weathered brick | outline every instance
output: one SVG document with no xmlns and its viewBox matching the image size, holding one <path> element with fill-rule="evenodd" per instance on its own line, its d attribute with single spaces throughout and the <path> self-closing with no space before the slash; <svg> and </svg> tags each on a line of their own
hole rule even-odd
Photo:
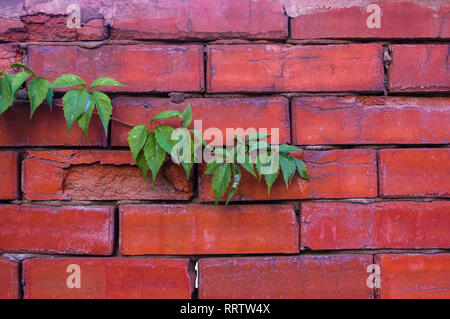
<svg viewBox="0 0 450 319">
<path fill-rule="evenodd" d="M 164 254 L 186 255 L 191 254 L 233 254 L 256 253 L 298 253 L 298 225 L 292 205 L 270 205 L 220 206 L 216 208 L 211 205 L 192 205 L 128 205 L 120 206 L 120 252 L 125 255 Z"/>
<path fill-rule="evenodd" d="M 348 45 L 298 46 L 274 45 L 235 45 L 231 46 L 213 45 L 208 47 L 207 76 L 207 92 L 257 92 L 322 91 L 354 91 L 379 92 L 383 91 L 384 75 L 382 58 L 383 52 L 382 46 L 378 44 L 352 44 Z"/>
<path fill-rule="evenodd" d="M 188 259 L 138 258 L 66 258 L 50 259 L 38 258 L 25 260 L 23 264 L 23 277 L 25 283 L 24 298 L 33 299 L 145 299 L 153 298 L 160 299 L 166 298 L 177 299 L 187 299 L 191 297 L 194 282 L 193 275 Z M 81 288 L 68 288 L 66 282 L 70 273 L 67 272 L 67 267 L 72 264 L 79 265 L 81 272 Z"/>
<path fill-rule="evenodd" d="M 29 66 L 38 74 L 46 77 L 52 81 L 62 74 L 73 73 L 83 78 L 89 83 L 98 77 L 112 77 L 124 84 L 125 88 L 102 88 L 109 91 L 149 92 L 194 91 L 203 91 L 203 48 L 198 45 L 181 46 L 173 45 L 131 45 L 127 46 L 115 45 L 106 45 L 95 49 L 87 49 L 71 46 L 32 46 L 28 48 L 28 58 Z"/>
<path fill-rule="evenodd" d="M 187 181 L 182 168 L 174 164 L 168 163 L 162 168 L 154 185 L 145 181 L 140 170 L 132 162 L 131 151 L 120 151 L 63 150 L 59 151 L 31 151 L 26 153 L 22 168 L 22 189 L 27 200 L 49 200 L 53 199 L 68 200 L 109 200 L 132 199 L 149 199 L 188 200 L 192 195 L 192 180 Z"/>
<path fill-rule="evenodd" d="M 203 299 L 247 299 L 254 298 L 261 299 L 334 298 L 372 298 L 373 292 L 366 285 L 367 274 L 366 267 L 373 263 L 371 255 L 341 255 L 337 256 L 309 256 L 233 258 L 199 259 L 199 297 Z"/>
<path fill-rule="evenodd" d="M 292 125 L 293 143 L 297 145 L 345 144 L 447 144 L 449 140 L 450 98 L 421 98 L 399 97 L 348 97 L 302 97 L 293 99 L 292 116 Z"/>
<path fill-rule="evenodd" d="M 393 38 L 397 39 L 408 38 L 450 38 L 450 22 L 448 18 L 450 7 L 445 1 L 437 1 L 417 0 L 413 1 L 395 0 L 374 2 L 370 0 L 351 1 L 343 0 L 337 0 L 329 2 L 305 0 L 287 1 L 295 6 L 288 8 L 287 12 L 295 13 L 295 18 L 291 20 L 291 34 L 293 39 L 341 38 Z M 371 28 L 367 27 L 367 21 L 373 11 L 367 12 L 367 7 L 374 3 L 381 8 L 381 28 Z M 412 21 L 421 21 L 416 24 Z"/>
<path fill-rule="evenodd" d="M 272 187 L 270 195 L 267 195 L 267 187 L 264 180 L 260 182 L 244 170 L 242 172 L 242 178 L 237 192 L 231 201 L 242 200 L 271 200 L 317 198 L 341 198 L 364 197 L 377 197 L 376 155 L 374 150 L 362 150 L 354 149 L 352 150 L 312 151 L 304 151 L 303 156 L 310 178 L 310 182 L 295 176 L 291 184 L 287 190 L 281 174 Z M 200 167 L 199 172 L 199 192 L 200 200 L 207 202 L 214 201 L 214 195 L 211 186 L 211 175 L 203 174 L 204 168 Z"/>
<path fill-rule="evenodd" d="M 427 45 L 393 45 L 390 47 L 392 52 L 392 62 L 389 68 L 389 91 L 394 92 L 446 92 L 450 90 L 450 70 L 448 66 L 449 63 L 448 58 L 450 49 L 450 45 Z"/>
<path fill-rule="evenodd" d="M 393 254 L 391 255 L 376 255 L 376 262 L 381 265 L 381 276 L 382 280 L 381 287 L 381 298 L 390 299 L 450 299 L 450 254 L 421 255 L 406 254 L 408 255 Z"/>
<path fill-rule="evenodd" d="M 448 197 L 450 194 L 450 164 L 450 149 L 446 148 L 438 149 L 386 149 L 380 151 L 380 190 L 383 195 L 388 197 L 401 196 L 411 196 L 415 197 L 426 196 L 433 196 Z"/>
<path fill-rule="evenodd" d="M 265 0 L 256 1 L 250 0 L 233 0 L 229 1 L 213 0 L 206 1 L 202 0 L 176 0 L 168 2 L 134 1 L 132 5 L 128 2 L 120 1 L 114 1 L 116 10 L 112 20 L 111 35 L 113 39 L 206 39 L 229 38 L 266 39 L 281 39 L 287 37 L 287 18 L 284 14 L 282 7 L 277 1 Z"/>
<path fill-rule="evenodd" d="M 0 251 L 15 252 L 37 252 L 67 254 L 77 254 L 108 255 L 113 253 L 114 221 L 114 208 L 106 206 L 91 206 L 87 207 L 67 206 L 58 207 L 46 206 L 11 205 L 0 205 Z"/>
<path fill-rule="evenodd" d="M 17 264 L 7 259 L 0 256 L 0 299 L 15 299 L 19 298 L 19 272 Z"/>
<path fill-rule="evenodd" d="M 279 128 L 279 143 L 290 143 L 290 125 L 288 100 L 282 97 L 278 98 L 189 98 L 179 104 L 173 103 L 168 99 L 158 98 L 120 98 L 113 99 L 113 116 L 118 119 L 135 125 L 148 124 L 155 115 L 167 109 L 183 111 L 187 105 L 191 104 L 194 119 L 201 119 L 203 133 L 209 128 L 217 128 L 222 132 L 224 141 L 226 137 L 226 128 L 235 129 L 241 128 L 245 130 L 252 128 L 258 130 L 266 128 L 269 134 L 272 128 Z M 127 145 L 127 139 L 130 128 L 113 120 L 111 144 L 120 146 Z M 181 120 L 165 120 L 157 122 L 166 125 L 181 126 Z M 233 134 L 226 141 L 228 145 L 234 143 Z M 194 129 L 194 120 L 190 126 Z M 222 145 L 225 143 L 217 143 Z"/>
<path fill-rule="evenodd" d="M 18 182 L 19 182 L 18 163 L 18 155 L 16 152 L 6 151 L 1 151 L 0 154 L 0 199 L 16 199 L 18 196 L 19 187 Z"/>
<path fill-rule="evenodd" d="M 404 249 L 446 248 L 450 246 L 450 220 L 449 216 L 450 208 L 450 202 L 437 201 L 433 202 L 413 202 L 400 201 L 396 202 L 381 202 L 369 204 L 362 204 L 338 202 L 303 202 L 301 208 L 301 247 L 317 250 L 346 249 L 379 249 L 383 248 Z"/>
<path fill-rule="evenodd" d="M 9 65 L 17 61 L 18 57 L 13 46 L 8 44 L 0 44 L 0 72 L 4 72 Z M 1 29 L 1 22 L 0 24 L 0 31 Z"/>
<path fill-rule="evenodd" d="M 56 100 L 51 111 L 47 104 L 41 105 L 34 114 L 32 120 L 29 119 L 30 109 L 29 103 L 16 103 L 0 116 L 0 132 L 6 132 L 0 136 L 0 146 L 48 146 L 52 145 L 71 146 L 83 146 L 87 145 L 94 146 L 107 146 L 107 141 L 101 123 L 97 115 L 93 115 L 88 129 L 89 143 L 87 143 L 82 131 L 77 124 L 73 125 L 69 135 L 67 135 L 67 125 L 65 119 L 61 101 Z"/>
</svg>

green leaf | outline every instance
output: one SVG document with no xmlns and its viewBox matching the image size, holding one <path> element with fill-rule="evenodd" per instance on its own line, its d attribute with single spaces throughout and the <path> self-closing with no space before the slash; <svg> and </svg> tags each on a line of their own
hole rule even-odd
<svg viewBox="0 0 450 319">
<path fill-rule="evenodd" d="M 188 162 L 183 162 L 181 163 L 185 171 L 186 177 L 188 180 L 194 164 L 195 151 L 194 147 L 194 142 L 191 138 L 191 147 L 190 151 L 191 151 L 190 161 Z M 190 139 L 190 136 L 189 137 Z"/>
<path fill-rule="evenodd" d="M 11 88 L 12 90 L 13 96 L 14 98 L 17 92 L 25 82 L 31 75 L 29 72 L 22 72 L 15 74 L 11 81 Z"/>
<path fill-rule="evenodd" d="M 129 132 L 128 135 L 128 143 L 133 156 L 133 159 L 136 163 L 139 154 L 143 148 L 148 137 L 147 127 L 144 125 L 134 126 Z"/>
<path fill-rule="evenodd" d="M 56 79 L 52 84 L 54 88 L 58 88 L 74 86 L 82 86 L 86 88 L 86 85 L 84 81 L 79 77 L 73 74 L 65 74 Z"/>
<path fill-rule="evenodd" d="M 279 174 L 279 170 L 277 170 L 277 172 L 273 174 L 266 174 L 264 175 L 266 182 L 266 183 L 268 187 L 268 196 L 270 193 L 270 191 L 273 184 L 277 178 Z"/>
<path fill-rule="evenodd" d="M 163 119 L 176 117 L 183 118 L 183 115 L 178 111 L 170 110 L 166 110 L 154 116 L 151 122 L 153 123 L 155 121 Z"/>
<path fill-rule="evenodd" d="M 90 87 L 92 89 L 98 87 L 118 86 L 120 86 L 124 87 L 126 86 L 122 84 L 116 80 L 112 78 L 105 77 L 101 77 L 93 81 L 93 82 Z"/>
<path fill-rule="evenodd" d="M 306 166 L 304 162 L 294 157 L 291 157 L 294 159 L 298 172 L 303 179 L 309 180 L 309 175 L 308 177 Z"/>
<path fill-rule="evenodd" d="M 165 150 L 170 155 L 173 147 L 176 143 L 176 141 L 172 140 L 171 137 L 174 129 L 172 127 L 168 126 L 157 126 L 155 129 L 155 134 L 157 142 L 161 148 Z"/>
<path fill-rule="evenodd" d="M 190 125 L 192 121 L 192 114 L 191 105 L 189 104 L 184 111 L 182 115 L 183 119 L 183 127 L 188 128 Z"/>
<path fill-rule="evenodd" d="M 205 170 L 205 174 L 213 174 L 216 170 L 217 169 L 220 167 L 221 163 L 214 162 L 210 162 L 208 163 L 207 164 L 207 169 Z"/>
<path fill-rule="evenodd" d="M 239 167 L 235 164 L 232 165 L 233 169 L 233 179 L 234 177 L 233 183 L 229 192 L 227 198 L 225 205 L 227 205 L 231 199 L 235 194 L 238 188 L 241 178 L 241 173 Z"/>
<path fill-rule="evenodd" d="M 84 89 L 72 89 L 66 93 L 63 97 L 63 103 L 64 113 L 68 127 L 68 134 L 74 122 L 78 120 L 82 115 L 85 112 L 90 108 L 90 102 L 88 106 L 88 101 L 89 93 Z"/>
<path fill-rule="evenodd" d="M 148 177 L 148 173 L 149 169 L 148 164 L 146 160 L 143 152 L 140 152 L 137 157 L 136 159 L 136 163 L 140 170 L 142 171 L 145 181 L 147 181 Z"/>
<path fill-rule="evenodd" d="M 99 116 L 105 131 L 105 136 L 109 135 L 108 134 L 108 127 L 112 112 L 112 106 L 110 98 L 105 94 L 101 92 L 95 91 L 91 93 L 94 98 L 94 99 Z"/>
<path fill-rule="evenodd" d="M 7 110 L 12 104 L 13 103 L 13 99 L 12 92 L 10 84 L 6 78 L 2 77 L 1 79 L 0 77 L 0 114 L 1 114 Z"/>
<path fill-rule="evenodd" d="M 253 163 L 250 162 L 250 159 L 248 155 L 246 154 L 245 162 L 240 163 L 241 166 L 247 171 L 255 177 L 257 177 L 257 175 L 256 175 Z"/>
<path fill-rule="evenodd" d="M 296 163 L 291 160 L 281 155 L 280 154 L 279 161 L 280 159 L 280 164 L 284 180 L 286 184 L 287 188 L 289 184 L 291 179 L 295 174 L 296 170 Z"/>
<path fill-rule="evenodd" d="M 31 73 L 31 74 L 34 78 L 35 74 L 30 68 L 25 65 L 21 63 L 16 62 L 16 63 L 11 64 L 8 68 L 8 69 L 17 68 L 22 68 L 26 70 Z"/>
<path fill-rule="evenodd" d="M 47 80 L 41 77 L 33 79 L 29 82 L 28 87 L 28 91 L 30 102 L 31 109 L 30 114 L 30 119 L 31 119 L 34 113 L 39 106 L 40 106 L 47 96 L 48 88 L 50 84 Z"/>
<path fill-rule="evenodd" d="M 52 109 L 53 103 L 54 91 L 52 86 L 50 83 L 46 97 L 46 100 L 50 107 L 50 109 Z"/>
<path fill-rule="evenodd" d="M 279 151 L 280 153 L 284 153 L 295 152 L 301 150 L 301 149 L 295 146 L 284 144 L 283 144 L 279 146 Z"/>
<path fill-rule="evenodd" d="M 226 163 L 222 165 L 214 172 L 211 183 L 213 191 L 215 195 L 215 204 L 216 206 L 219 201 L 224 195 L 230 183 L 231 179 L 231 169 L 229 164 Z"/>
<path fill-rule="evenodd" d="M 255 132 L 248 135 L 245 141 L 247 142 L 253 140 L 261 140 L 269 136 L 270 136 L 270 134 L 264 133 Z"/>
<path fill-rule="evenodd" d="M 192 132 L 195 138 L 201 141 L 204 146 L 208 145 L 207 144 L 206 142 L 203 138 L 202 134 L 196 129 L 191 129 L 190 132 Z"/>
<path fill-rule="evenodd" d="M 155 134 L 150 134 L 148 137 L 146 142 L 144 146 L 144 155 L 147 162 L 148 166 L 152 173 L 152 182 L 154 183 L 156 179 L 159 170 L 164 162 L 166 152 L 160 147 L 156 141 Z"/>
<path fill-rule="evenodd" d="M 88 110 L 84 113 L 81 116 L 77 121 L 84 134 L 87 143 L 89 143 L 88 134 L 88 129 L 89 125 L 92 115 L 94 107 L 94 103 L 92 103 L 88 94 Z"/>
<path fill-rule="evenodd" d="M 265 141 L 259 141 L 257 142 L 251 142 L 250 145 L 249 152 L 250 152 L 261 149 L 266 149 L 272 147 Z"/>
</svg>

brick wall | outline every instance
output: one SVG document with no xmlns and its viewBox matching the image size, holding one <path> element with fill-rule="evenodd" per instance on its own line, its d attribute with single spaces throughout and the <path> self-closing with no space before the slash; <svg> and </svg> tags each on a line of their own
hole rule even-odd
<svg viewBox="0 0 450 319">
<path fill-rule="evenodd" d="M 175 0 L 171 1 L 67 0 L 3 0 L 0 12 L 0 69 L 15 61 L 24 61 L 39 74 L 53 80 L 63 73 L 74 73 L 90 80 L 100 76 L 112 76 L 128 87 L 112 90 L 114 118 L 134 124 L 146 124 L 153 115 L 165 109 L 182 109 L 191 102 L 194 118 L 203 120 L 203 128 L 280 128 L 280 141 L 300 146 L 311 180 L 295 179 L 288 190 L 280 177 L 268 197 L 266 187 L 245 174 L 231 205 L 214 208 L 209 176 L 203 174 L 203 165 L 196 165 L 194 176 L 186 182 L 182 168 L 167 162 L 153 186 L 144 181 L 126 146 L 127 128 L 113 120 L 106 138 L 97 117 L 92 119 L 87 146 L 80 129 L 74 127 L 68 137 L 60 99 L 52 111 L 43 105 L 29 121 L 29 105 L 19 101 L 0 118 L 0 298 L 446 298 L 450 298 L 450 63 L 450 6 L 447 1 L 356 1 L 336 0 L 327 2 L 299 0 Z M 381 28 L 368 29 L 366 7 L 375 2 L 382 9 Z M 81 28 L 67 29 L 67 5 L 75 3 L 81 6 Z M 372 264 L 381 266 L 381 288 L 367 287 L 367 267 Z M 68 266 L 76 264 L 81 268 L 81 288 L 67 288 Z"/>
</svg>

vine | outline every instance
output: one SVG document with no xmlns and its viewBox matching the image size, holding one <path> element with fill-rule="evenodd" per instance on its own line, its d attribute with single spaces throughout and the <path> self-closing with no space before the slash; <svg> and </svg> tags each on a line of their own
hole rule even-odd
<svg viewBox="0 0 450 319">
<path fill-rule="evenodd" d="M 188 180 L 191 174 L 194 163 L 201 163 L 204 157 L 207 163 L 205 173 L 212 175 L 211 186 L 215 196 L 215 205 L 226 195 L 225 203 L 226 205 L 237 192 L 241 179 L 241 170 L 245 170 L 260 181 L 264 175 L 269 194 L 273 184 L 281 172 L 287 188 L 291 183 L 293 178 L 297 173 L 301 178 L 309 180 L 305 163 L 290 154 L 301 149 L 288 144 L 272 145 L 267 142 L 269 134 L 254 132 L 245 137 L 235 135 L 233 145 L 223 146 L 215 146 L 206 142 L 199 130 L 189 128 L 192 121 L 192 111 L 189 104 L 183 112 L 172 110 L 163 111 L 152 118 L 149 126 L 143 125 L 134 126 L 128 123 L 113 119 L 132 128 L 128 135 L 128 143 L 135 162 L 147 180 L 150 171 L 153 184 L 160 169 L 168 156 L 177 164 L 182 166 Z M 27 86 L 30 105 L 30 119 L 41 104 L 46 101 L 52 109 L 55 88 L 75 87 L 65 93 L 62 99 L 64 114 L 67 124 L 67 134 L 76 121 L 88 142 L 88 127 L 93 114 L 98 114 L 107 137 L 112 111 L 111 100 L 106 94 L 97 90 L 100 87 L 115 87 L 124 85 L 112 78 L 102 77 L 94 80 L 89 87 L 80 77 L 73 74 L 62 75 L 52 83 L 43 77 L 38 77 L 26 64 L 14 63 L 4 72 L 0 72 L 0 115 L 13 105 L 18 90 L 30 79 Z M 183 127 L 177 128 L 165 125 L 155 125 L 162 119 L 179 118 Z M 15 74 L 6 73 L 9 69 L 20 68 L 26 70 Z"/>
</svg>

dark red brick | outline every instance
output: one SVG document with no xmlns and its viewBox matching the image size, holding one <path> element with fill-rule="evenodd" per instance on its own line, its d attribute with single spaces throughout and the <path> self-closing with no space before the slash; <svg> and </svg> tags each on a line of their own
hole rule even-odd
<svg viewBox="0 0 450 319">
<path fill-rule="evenodd" d="M 19 272 L 17 264 L 5 258 L 0 257 L 0 299 L 19 299 Z"/>
<path fill-rule="evenodd" d="M 16 199 L 19 195 L 18 191 L 19 191 L 18 155 L 16 152 L 6 151 L 1 151 L 0 154 L 0 199 Z"/>
</svg>

